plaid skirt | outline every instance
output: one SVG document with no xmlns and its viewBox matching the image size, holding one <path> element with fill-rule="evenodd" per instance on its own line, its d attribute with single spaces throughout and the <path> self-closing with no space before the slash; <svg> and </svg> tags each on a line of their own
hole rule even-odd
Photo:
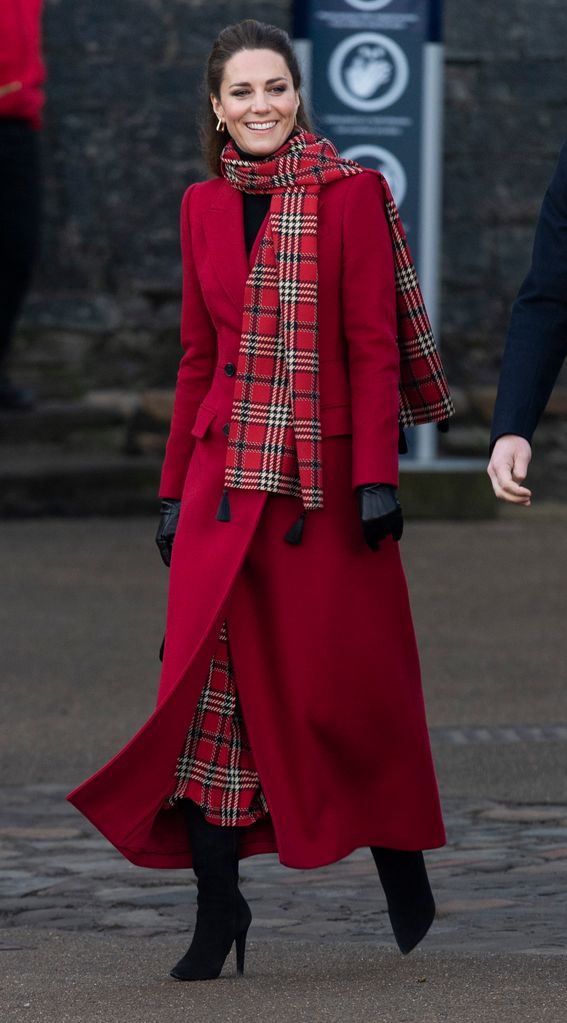
<svg viewBox="0 0 567 1023">
<path fill-rule="evenodd" d="M 268 814 L 268 809 L 257 772 L 238 698 L 229 646 L 226 620 L 222 626 L 205 685 L 188 731 L 183 750 L 177 761 L 175 774 L 176 786 L 166 805 L 173 806 L 181 798 L 189 798 L 198 804 L 207 820 L 216 825 L 249 825 Z"/>
</svg>

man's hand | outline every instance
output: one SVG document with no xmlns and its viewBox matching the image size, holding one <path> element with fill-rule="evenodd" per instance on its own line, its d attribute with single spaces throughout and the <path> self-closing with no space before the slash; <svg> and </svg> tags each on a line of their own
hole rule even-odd
<svg viewBox="0 0 567 1023">
<path fill-rule="evenodd" d="M 502 435 L 496 442 L 487 470 L 496 496 L 500 499 L 508 502 L 527 506 L 531 505 L 531 490 L 521 485 L 526 477 L 532 454 L 531 446 L 525 438 L 510 434 Z"/>
</svg>

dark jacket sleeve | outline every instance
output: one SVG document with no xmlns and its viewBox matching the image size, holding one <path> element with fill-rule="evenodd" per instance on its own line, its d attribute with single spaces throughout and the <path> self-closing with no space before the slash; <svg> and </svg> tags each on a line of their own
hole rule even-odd
<svg viewBox="0 0 567 1023">
<path fill-rule="evenodd" d="M 547 403 L 567 353 L 567 142 L 561 152 L 557 168 L 545 196 L 536 230 L 531 267 L 513 306 L 509 330 L 502 365 L 491 433 L 491 447 L 502 434 L 519 435 L 530 441 Z"/>
</svg>

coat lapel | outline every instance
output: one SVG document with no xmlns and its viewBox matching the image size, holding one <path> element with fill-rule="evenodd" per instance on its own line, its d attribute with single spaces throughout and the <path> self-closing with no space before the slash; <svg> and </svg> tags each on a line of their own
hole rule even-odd
<svg viewBox="0 0 567 1023">
<path fill-rule="evenodd" d="M 213 270 L 226 295 L 236 307 L 241 317 L 244 301 L 244 292 L 247 278 L 257 256 L 260 242 L 268 222 L 269 212 L 266 216 L 258 232 L 249 257 L 246 253 L 244 233 L 242 193 L 226 182 L 222 182 L 222 186 L 206 213 L 207 242 Z"/>
<path fill-rule="evenodd" d="M 245 284 L 249 271 L 244 238 L 242 196 L 240 192 L 224 181 L 212 204 L 206 212 L 207 245 L 209 249 L 211 265 L 220 285 L 229 299 L 242 314 Z"/>
</svg>

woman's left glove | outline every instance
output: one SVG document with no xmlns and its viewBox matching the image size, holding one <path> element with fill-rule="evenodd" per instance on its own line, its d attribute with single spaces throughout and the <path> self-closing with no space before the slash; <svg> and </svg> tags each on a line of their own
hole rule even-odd
<svg viewBox="0 0 567 1023">
<path fill-rule="evenodd" d="M 155 539 L 162 559 L 165 565 L 169 568 L 171 561 L 171 555 L 180 513 L 181 503 L 180 499 L 162 499 L 160 506 L 160 519 Z"/>
<path fill-rule="evenodd" d="M 369 484 L 358 487 L 359 508 L 364 538 L 368 546 L 374 551 L 379 550 L 380 541 L 391 535 L 395 541 L 399 541 L 403 532 L 403 515 L 395 487 L 387 484 Z"/>
</svg>

